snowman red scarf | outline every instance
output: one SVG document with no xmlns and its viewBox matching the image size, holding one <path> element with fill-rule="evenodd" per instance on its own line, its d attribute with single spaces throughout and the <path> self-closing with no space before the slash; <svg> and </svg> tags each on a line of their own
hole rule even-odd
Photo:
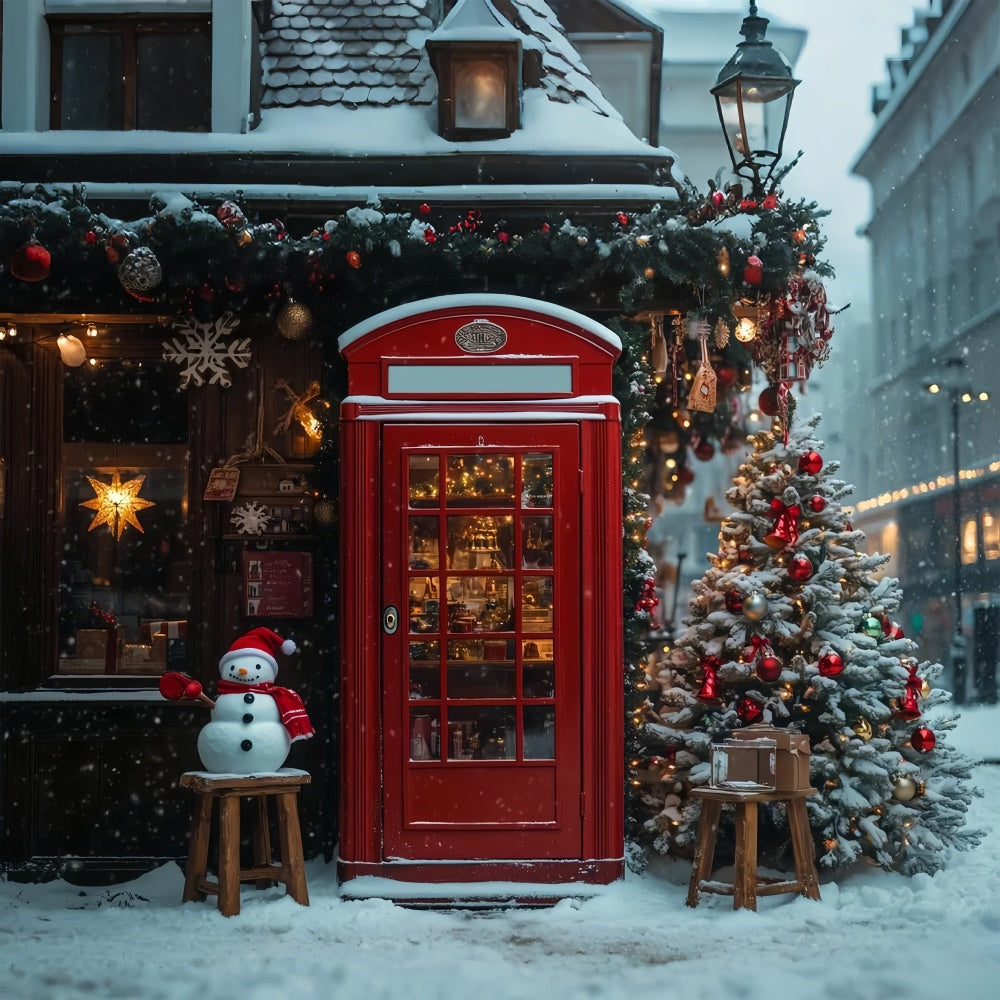
<svg viewBox="0 0 1000 1000">
<path fill-rule="evenodd" d="M 289 734 L 291 742 L 312 737 L 314 732 L 301 697 L 293 690 L 269 682 L 250 684 L 237 683 L 221 679 L 216 683 L 219 695 L 231 694 L 256 693 L 273 697 L 276 703 L 282 722 Z"/>
</svg>

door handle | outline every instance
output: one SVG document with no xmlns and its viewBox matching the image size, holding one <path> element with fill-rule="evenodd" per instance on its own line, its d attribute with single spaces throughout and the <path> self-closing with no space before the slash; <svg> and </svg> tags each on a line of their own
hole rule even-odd
<svg viewBox="0 0 1000 1000">
<path fill-rule="evenodd" d="M 391 635 L 395 633 L 399 624 L 399 616 L 398 609 L 391 605 L 384 608 L 382 615 L 382 624 L 383 630 L 386 635 Z"/>
</svg>

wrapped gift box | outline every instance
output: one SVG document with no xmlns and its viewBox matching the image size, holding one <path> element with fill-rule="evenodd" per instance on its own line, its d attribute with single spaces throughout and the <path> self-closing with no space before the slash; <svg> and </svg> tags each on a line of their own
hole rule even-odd
<svg viewBox="0 0 1000 1000">
<path fill-rule="evenodd" d="M 77 659 L 100 659 L 103 663 L 107 646 L 107 629 L 77 629 L 76 634 L 75 654 Z"/>
<path fill-rule="evenodd" d="M 730 739 L 736 742 L 753 742 L 760 739 L 772 740 L 774 744 L 773 782 L 777 791 L 796 791 L 811 787 L 810 778 L 810 746 L 808 736 L 786 729 L 762 725 L 754 725 L 732 733 Z"/>
</svg>

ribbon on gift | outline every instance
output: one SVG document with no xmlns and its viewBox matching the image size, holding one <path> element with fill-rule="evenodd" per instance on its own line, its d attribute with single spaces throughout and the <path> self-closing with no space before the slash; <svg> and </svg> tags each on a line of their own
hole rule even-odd
<svg viewBox="0 0 1000 1000">
<path fill-rule="evenodd" d="M 775 517 L 775 522 L 771 532 L 763 539 L 770 547 L 780 549 L 790 545 L 794 545 L 798 540 L 798 521 L 801 514 L 801 508 L 798 504 L 787 505 L 776 496 L 771 502 L 770 516 Z"/>
<path fill-rule="evenodd" d="M 750 662 L 756 662 L 763 656 L 772 653 L 770 641 L 766 638 L 756 635 L 752 635 L 749 640 L 749 644 L 751 648 Z"/>
</svg>

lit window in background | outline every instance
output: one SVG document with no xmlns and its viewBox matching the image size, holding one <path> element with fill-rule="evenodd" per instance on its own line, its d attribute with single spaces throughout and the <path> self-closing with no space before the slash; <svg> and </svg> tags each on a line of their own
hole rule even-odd
<svg viewBox="0 0 1000 1000">
<path fill-rule="evenodd" d="M 982 516 L 983 548 L 983 555 L 986 560 L 993 560 L 1000 559 L 1000 521 L 990 513 L 984 512 Z"/>
<path fill-rule="evenodd" d="M 964 522 L 961 537 L 961 560 L 963 565 L 971 564 L 976 562 L 978 558 L 977 533 L 977 523 L 976 519 L 969 519 Z"/>
</svg>

